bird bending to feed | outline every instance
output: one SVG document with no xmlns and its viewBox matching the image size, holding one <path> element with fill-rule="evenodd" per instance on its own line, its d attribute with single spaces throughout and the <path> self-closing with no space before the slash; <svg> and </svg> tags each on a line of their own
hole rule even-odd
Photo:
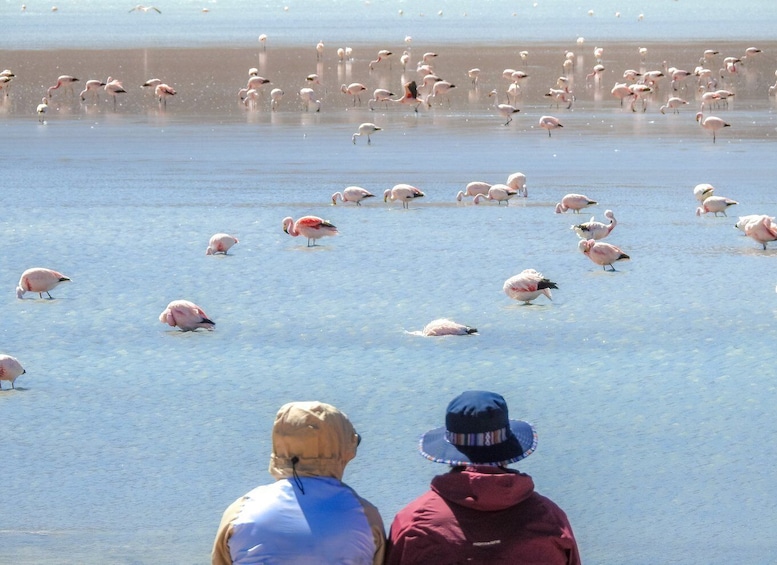
<svg viewBox="0 0 777 565">
<path fill-rule="evenodd" d="M 544 129 L 548 130 L 549 137 L 551 137 L 551 130 L 563 127 L 558 118 L 551 116 L 545 116 L 540 117 L 539 122 L 539 126 Z"/>
<path fill-rule="evenodd" d="M 62 282 L 70 281 L 71 279 L 56 271 L 45 268 L 31 268 L 23 272 L 20 278 L 17 288 L 17 298 L 22 299 L 25 292 L 34 292 L 38 293 L 41 299 L 44 292 L 47 294 L 49 299 L 53 299 L 49 292 Z"/>
<path fill-rule="evenodd" d="M 752 214 L 750 215 L 740 216 L 734 226 L 735 228 L 740 230 L 744 232 L 749 224 L 760 220 L 765 217 L 770 219 L 771 222 L 774 222 L 775 218 L 770 216 L 759 214 Z"/>
<path fill-rule="evenodd" d="M 12 389 L 16 389 L 14 383 L 17 377 L 27 372 L 25 370 L 17 359 L 11 356 L 3 354 L 0 354 L 0 391 L 2 387 L 1 383 L 3 380 L 10 381 Z"/>
<path fill-rule="evenodd" d="M 307 238 L 307 247 L 316 246 L 316 240 L 326 236 L 333 236 L 339 233 L 336 227 L 328 221 L 315 216 L 304 216 L 295 221 L 290 217 L 284 218 L 282 222 L 284 232 L 285 232 L 293 237 L 302 236 Z"/>
<path fill-rule="evenodd" d="M 489 183 L 481 181 L 474 181 L 467 184 L 464 191 L 458 191 L 456 199 L 460 202 L 465 197 L 474 197 L 480 194 L 484 195 L 488 193 L 488 190 L 492 185 Z"/>
<path fill-rule="evenodd" d="M 99 97 L 99 89 L 104 86 L 105 86 L 105 82 L 96 79 L 92 79 L 85 82 L 85 88 L 80 93 L 80 97 L 81 101 L 86 101 L 86 96 L 90 94 L 97 101 Z"/>
<path fill-rule="evenodd" d="M 59 76 L 56 84 L 52 86 L 47 89 L 47 96 L 51 99 L 53 91 L 62 87 L 72 92 L 72 84 L 79 81 L 79 79 L 75 77 L 68 75 Z"/>
<path fill-rule="evenodd" d="M 423 197 L 424 193 L 417 188 L 407 184 L 398 184 L 390 189 L 387 189 L 384 193 L 384 203 L 389 200 L 394 201 L 398 200 L 402 202 L 403 208 L 409 208 L 409 203 L 412 199 Z"/>
<path fill-rule="evenodd" d="M 552 300 L 552 296 L 551 289 L 558 289 L 557 284 L 546 278 L 539 272 L 533 269 L 525 269 L 520 273 L 506 280 L 503 286 L 503 290 L 508 297 L 528 304 L 543 293 L 548 299 Z"/>
<path fill-rule="evenodd" d="M 612 271 L 615 271 L 614 263 L 621 260 L 627 260 L 631 258 L 619 248 L 611 244 L 604 242 L 598 242 L 592 239 L 587 240 L 581 240 L 578 244 L 579 250 L 587 256 L 594 263 L 602 266 L 604 271 L 609 264 Z"/>
<path fill-rule="evenodd" d="M 579 213 L 584 208 L 598 204 L 598 202 L 592 200 L 586 196 L 581 194 L 566 194 L 556 206 L 555 211 L 557 213 L 565 212 L 570 209 L 575 213 Z"/>
<path fill-rule="evenodd" d="M 371 140 L 370 136 L 374 133 L 383 129 L 379 127 L 372 123 L 363 123 L 358 126 L 358 131 L 352 135 L 352 140 L 353 144 L 356 144 L 356 137 L 366 135 L 368 144 L 370 144 Z"/>
<path fill-rule="evenodd" d="M 762 244 L 764 251 L 767 247 L 766 244 L 768 242 L 777 240 L 777 225 L 774 224 L 771 217 L 765 215 L 744 225 L 744 231 L 747 236 L 759 243 Z"/>
<path fill-rule="evenodd" d="M 341 92 L 345 94 L 350 95 L 353 99 L 353 105 L 355 106 L 357 102 L 361 105 L 360 93 L 367 90 L 366 86 L 360 83 L 352 83 L 348 85 L 342 84 L 341 88 Z"/>
<path fill-rule="evenodd" d="M 456 322 L 449 319 L 442 318 L 434 320 L 426 325 L 422 331 L 423 336 L 435 336 L 458 335 L 469 335 L 477 333 L 477 329 Z"/>
<path fill-rule="evenodd" d="M 489 93 L 488 97 L 494 96 L 495 100 L 495 106 L 498 113 L 507 120 L 503 125 L 507 126 L 512 120 L 512 114 L 516 113 L 520 111 L 519 109 L 509 104 L 500 104 L 498 98 L 498 93 L 496 88 Z"/>
<path fill-rule="evenodd" d="M 708 197 L 712 196 L 715 189 L 713 185 L 706 183 L 700 183 L 695 186 L 693 190 L 695 198 L 700 202 L 704 202 Z"/>
<path fill-rule="evenodd" d="M 387 89 L 380 88 L 376 88 L 373 93 L 373 97 L 368 101 L 368 106 L 370 110 L 374 111 L 374 104 L 383 102 L 388 108 L 388 102 L 392 101 L 391 98 L 395 94 Z"/>
<path fill-rule="evenodd" d="M 716 132 L 726 127 L 730 127 L 730 124 L 726 122 L 721 118 L 713 116 L 704 117 L 702 112 L 698 112 L 696 115 L 696 120 L 701 126 L 703 128 L 713 132 L 713 143 L 716 143 Z"/>
<path fill-rule="evenodd" d="M 237 238 L 231 235 L 224 233 L 216 233 L 210 238 L 208 247 L 206 249 L 206 255 L 213 255 L 221 253 L 222 254 L 227 255 L 230 248 L 239 242 Z"/>
<path fill-rule="evenodd" d="M 590 221 L 575 225 L 571 227 L 577 234 L 580 238 L 585 239 L 601 240 L 607 237 L 618 223 L 614 216 L 612 210 L 606 210 L 604 216 L 610 220 L 610 224 L 605 224 L 601 222 L 594 221 L 594 217 L 592 216 Z"/>
<path fill-rule="evenodd" d="M 159 319 L 161 323 L 166 323 L 170 326 L 179 328 L 183 331 L 193 331 L 199 328 L 204 328 L 208 330 L 214 330 L 215 324 L 199 306 L 187 300 L 175 300 L 170 302 L 164 311 L 160 314 Z"/>
<path fill-rule="evenodd" d="M 738 202 L 721 196 L 710 196 L 704 200 L 701 206 L 697 208 L 696 215 L 699 216 L 712 212 L 716 216 L 720 213 L 727 217 L 726 210 L 730 206 L 739 204 Z"/>
<path fill-rule="evenodd" d="M 505 184 L 514 190 L 520 195 L 527 198 L 528 194 L 526 184 L 526 175 L 520 172 L 517 172 L 510 175 L 507 180 Z"/>
<path fill-rule="evenodd" d="M 508 206 L 509 204 L 508 200 L 517 195 L 518 191 L 512 189 L 508 186 L 504 184 L 493 184 L 488 190 L 486 194 L 476 194 L 473 200 L 473 204 L 479 204 L 481 198 L 492 201 L 496 201 L 499 206 L 504 201 Z"/>
<path fill-rule="evenodd" d="M 350 186 L 345 188 L 342 192 L 337 192 L 332 195 L 332 204 L 336 206 L 338 197 L 343 202 L 354 202 L 357 206 L 361 206 L 361 201 L 364 199 L 374 197 L 374 195 L 365 189 L 357 186 Z"/>
</svg>

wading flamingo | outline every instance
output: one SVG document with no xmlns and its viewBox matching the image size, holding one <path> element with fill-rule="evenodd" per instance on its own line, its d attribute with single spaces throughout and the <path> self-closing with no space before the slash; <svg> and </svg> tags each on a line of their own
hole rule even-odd
<svg viewBox="0 0 777 565">
<path fill-rule="evenodd" d="M 703 203 L 708 197 L 712 196 L 715 189 L 712 184 L 704 183 L 700 183 L 695 186 L 693 190 L 694 196 L 699 202 Z"/>
<path fill-rule="evenodd" d="M 47 89 L 47 94 L 48 98 L 52 98 L 52 92 L 62 87 L 66 90 L 72 93 L 73 89 L 72 83 L 80 81 L 75 77 L 68 75 L 59 76 L 56 84 L 52 86 Z"/>
<path fill-rule="evenodd" d="M 726 127 L 730 127 L 730 125 L 721 118 L 713 116 L 704 117 L 702 112 L 698 112 L 696 115 L 696 120 L 701 126 L 703 128 L 713 133 L 713 143 L 716 143 L 716 132 Z"/>
<path fill-rule="evenodd" d="M 598 202 L 594 201 L 586 196 L 581 194 L 566 194 L 556 206 L 555 211 L 557 213 L 565 212 L 570 209 L 575 213 L 579 213 L 583 209 L 589 206 L 598 204 Z"/>
<path fill-rule="evenodd" d="M 43 124 L 45 114 L 48 110 L 49 106 L 48 105 L 48 100 L 45 96 L 37 107 L 36 111 L 39 117 L 39 121 Z"/>
<path fill-rule="evenodd" d="M 94 98 L 96 103 L 99 99 L 99 89 L 104 86 L 105 86 L 105 82 L 95 79 L 91 79 L 86 81 L 84 85 L 86 87 L 80 93 L 80 97 L 81 101 L 86 101 L 86 96 L 89 95 Z"/>
<path fill-rule="evenodd" d="M 331 222 L 315 216 L 304 216 L 295 221 L 290 217 L 284 218 L 282 222 L 283 230 L 285 232 L 293 237 L 302 236 L 307 238 L 307 247 L 317 246 L 316 240 L 328 236 L 333 236 L 339 233 L 336 227 Z"/>
<path fill-rule="evenodd" d="M 15 387 L 14 382 L 19 376 L 26 373 L 26 372 L 18 360 L 10 355 L 0 354 L 0 383 L 4 380 L 10 381 L 13 390 Z M 0 384 L 0 390 L 2 390 L 2 385 Z"/>
<path fill-rule="evenodd" d="M 403 208 L 408 209 L 409 207 L 409 202 L 416 198 L 425 197 L 424 193 L 415 187 L 407 184 L 398 184 L 390 189 L 387 189 L 384 193 L 384 202 L 401 200 Z"/>
<path fill-rule="evenodd" d="M 56 271 L 45 268 L 32 268 L 23 272 L 21 276 L 16 290 L 17 298 L 22 299 L 25 292 L 34 292 L 38 293 L 41 299 L 44 292 L 47 294 L 49 299 L 53 299 L 49 292 L 62 282 L 70 281 L 71 279 Z"/>
<path fill-rule="evenodd" d="M 360 93 L 367 90 L 366 86 L 360 83 L 352 83 L 348 85 L 342 84 L 341 88 L 341 92 L 348 95 L 352 97 L 353 101 L 353 105 L 355 106 L 357 102 L 361 105 L 361 101 L 360 97 Z"/>
<path fill-rule="evenodd" d="M 166 98 L 176 95 L 175 89 L 170 86 L 166 84 L 160 84 L 155 87 L 155 94 L 158 99 L 159 103 L 166 107 Z"/>
<path fill-rule="evenodd" d="M 316 112 L 320 112 L 321 101 L 315 98 L 315 91 L 311 88 L 304 87 L 299 90 L 299 96 L 303 103 L 306 112 L 310 110 L 311 103 L 316 106 Z"/>
<path fill-rule="evenodd" d="M 208 330 L 214 330 L 215 324 L 199 306 L 187 300 L 174 300 L 168 304 L 165 310 L 159 315 L 159 321 L 173 327 L 177 327 L 183 331 L 193 331 L 199 328 L 204 328 Z"/>
<path fill-rule="evenodd" d="M 517 195 L 518 191 L 514 190 L 505 184 L 493 184 L 488 190 L 487 194 L 476 194 L 473 200 L 473 204 L 478 205 L 481 199 L 484 199 L 492 201 L 496 201 L 499 206 L 504 201 L 508 206 L 509 204 L 508 200 Z"/>
<path fill-rule="evenodd" d="M 230 248 L 239 242 L 237 238 L 231 235 L 224 233 L 216 233 L 210 238 L 208 247 L 206 249 L 206 255 L 213 255 L 221 253 L 222 254 L 227 255 Z"/>
<path fill-rule="evenodd" d="M 547 130 L 550 138 L 551 136 L 551 130 L 563 127 L 558 118 L 552 116 L 546 115 L 540 117 L 539 122 L 539 127 Z"/>
<path fill-rule="evenodd" d="M 126 91 L 123 87 L 121 82 L 110 77 L 109 76 L 104 87 L 105 92 L 113 97 L 113 102 L 114 110 L 116 109 L 117 99 L 118 94 L 126 93 Z"/>
<path fill-rule="evenodd" d="M 396 94 L 386 89 L 380 88 L 376 88 L 373 93 L 373 97 L 368 101 L 368 106 L 370 110 L 374 111 L 374 103 L 384 103 L 388 109 L 388 103 L 392 101 L 391 98 Z"/>
<path fill-rule="evenodd" d="M 413 106 L 416 113 L 418 112 L 418 107 L 422 101 L 418 97 L 418 91 L 416 81 L 411 81 L 403 84 L 404 91 L 404 95 L 400 98 L 393 100 L 398 103 Z"/>
<path fill-rule="evenodd" d="M 581 240 L 578 244 L 579 250 L 587 256 L 594 263 L 602 266 L 604 271 L 609 264 L 612 271 L 615 271 L 614 263 L 621 260 L 628 260 L 631 258 L 619 248 L 606 242 L 598 242 L 592 239 L 587 240 Z"/>
<path fill-rule="evenodd" d="M 520 172 L 515 172 L 509 176 L 505 184 L 514 190 L 520 195 L 527 198 L 528 194 L 526 184 L 526 175 Z"/>
<path fill-rule="evenodd" d="M 521 110 L 509 104 L 500 104 L 498 98 L 498 93 L 496 88 L 489 93 L 489 97 L 493 96 L 495 99 L 495 107 L 497 111 L 506 121 L 503 125 L 507 126 L 512 120 L 512 114 L 517 113 Z"/>
<path fill-rule="evenodd" d="M 442 318 L 441 319 L 434 320 L 425 326 L 421 333 L 425 336 L 436 336 L 459 335 L 469 335 L 477 333 L 477 329 L 456 322 L 449 319 Z"/>
<path fill-rule="evenodd" d="M 358 131 L 352 135 L 352 140 L 353 144 L 356 144 L 356 137 L 366 135 L 368 144 L 370 144 L 371 140 L 370 135 L 378 131 L 382 131 L 382 128 L 378 127 L 373 123 L 368 123 L 359 124 Z"/>
<path fill-rule="evenodd" d="M 350 186 L 345 188 L 342 192 L 335 192 L 331 197 L 333 205 L 336 205 L 338 197 L 343 203 L 352 202 L 361 207 L 361 201 L 367 198 L 375 197 L 374 195 L 365 189 L 357 186 Z"/>
<path fill-rule="evenodd" d="M 483 194 L 484 195 L 488 193 L 488 189 L 493 185 L 482 181 L 474 181 L 467 184 L 464 191 L 458 191 L 456 199 L 460 202 L 465 197 L 473 197 L 473 198 L 479 194 Z"/>
<path fill-rule="evenodd" d="M 760 218 L 746 224 L 744 228 L 745 235 L 749 237 L 762 245 L 765 251 L 767 247 L 766 244 L 768 242 L 777 240 L 777 225 L 774 224 L 771 217 L 765 215 Z"/>
<path fill-rule="evenodd" d="M 593 216 L 590 221 L 576 225 L 571 227 L 581 239 L 587 239 L 600 240 L 606 238 L 618 223 L 614 216 L 612 210 L 606 210 L 604 216 L 610 220 L 609 224 L 595 221 Z"/>
<path fill-rule="evenodd" d="M 528 304 L 542 294 L 552 301 L 552 296 L 551 289 L 558 289 L 557 284 L 546 278 L 539 272 L 533 269 L 525 269 L 520 273 L 506 280 L 503 286 L 503 290 L 508 297 Z"/>
<path fill-rule="evenodd" d="M 710 196 L 704 200 L 701 206 L 697 208 L 696 215 L 699 216 L 712 212 L 717 217 L 720 212 L 723 216 L 727 216 L 726 209 L 730 206 L 737 205 L 739 202 L 720 196 Z"/>
</svg>

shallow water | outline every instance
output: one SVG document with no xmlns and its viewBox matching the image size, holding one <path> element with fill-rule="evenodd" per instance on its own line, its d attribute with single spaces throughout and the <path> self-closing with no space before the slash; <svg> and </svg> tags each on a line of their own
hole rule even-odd
<svg viewBox="0 0 777 565">
<path fill-rule="evenodd" d="M 24 110 L 38 95 L 40 79 L 20 80 L 1 122 L 3 281 L 1 351 L 18 357 L 28 372 L 0 396 L 5 432 L 0 561 L 16 563 L 206 563 L 221 512 L 235 498 L 267 480 L 271 421 L 278 407 L 291 399 L 321 399 L 346 411 L 365 440 L 344 478 L 379 507 L 388 527 L 395 512 L 445 469 L 416 455 L 418 434 L 442 424 L 447 401 L 466 388 L 494 389 L 507 397 L 512 416 L 532 421 L 539 431 L 539 450 L 519 466 L 569 514 L 585 563 L 764 563 L 774 551 L 772 475 L 775 387 L 772 381 L 776 249 L 763 249 L 732 227 L 738 214 L 774 213 L 774 101 L 765 94 L 776 63 L 769 43 L 764 58 L 741 77 L 733 106 L 716 112 L 733 123 L 714 144 L 693 120 L 695 105 L 676 116 L 657 113 L 658 96 L 644 114 L 624 110 L 602 89 L 583 85 L 587 54 L 576 74 L 578 98 L 572 111 L 555 110 L 566 126 L 549 137 L 534 124 L 549 107 L 540 96 L 556 73 L 539 60 L 514 124 L 501 127 L 485 94 L 498 80 L 501 59 L 486 70 L 487 83 L 417 116 L 405 108 L 374 112 L 347 104 L 330 91 L 321 114 L 303 114 L 292 101 L 279 112 L 246 112 L 224 84 L 205 94 L 189 85 L 165 112 L 132 94 L 114 112 L 103 102 L 92 110 L 66 101 L 41 124 Z M 608 240 L 633 257 L 611 274 L 579 254 L 571 225 L 613 209 L 619 223 Z M 528 176 L 529 197 L 506 206 L 458 204 L 454 195 L 470 180 L 501 182 L 518 169 Z M 532 307 L 512 303 L 501 290 L 504 279 L 533 267 L 559 284 L 551 302 L 541 297 Z M 216 331 L 181 333 L 160 324 L 157 318 L 169 300 L 195 300 L 217 322 Z M 54 300 L 16 299 L 13 290 L 22 271 L 33 266 L 56 268 L 73 279 L 53 291 Z M 323 215 L 342 232 L 313 249 L 281 232 L 283 216 Z M 740 203 L 726 217 L 696 217 L 692 188 L 703 181 Z M 443 315 L 479 328 L 479 336 L 431 339 L 410 334 Z M 400 181 L 416 185 L 427 194 L 406 210 L 379 197 Z M 579 215 L 553 213 L 554 204 L 568 192 L 583 192 L 600 203 Z M 378 195 L 360 207 L 331 204 L 330 194 L 355 183 Z M 228 256 L 205 257 L 208 237 L 221 230 L 241 239 Z M 633 60 L 634 44 L 614 44 L 608 81 Z M 371 119 L 384 126 L 370 145 L 350 138 L 357 124 Z M 699 44 L 673 50 L 677 61 L 693 65 Z M 134 60 L 124 66 L 128 75 L 145 77 L 146 67 Z M 370 77 L 398 84 L 400 70 Z M 335 67 L 325 67 L 331 85 L 341 81 Z"/>
</svg>

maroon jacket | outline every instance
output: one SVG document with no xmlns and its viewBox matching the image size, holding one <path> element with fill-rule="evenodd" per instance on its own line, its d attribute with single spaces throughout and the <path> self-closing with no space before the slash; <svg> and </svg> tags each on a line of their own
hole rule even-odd
<svg viewBox="0 0 777 565">
<path fill-rule="evenodd" d="M 478 466 L 454 469 L 431 480 L 431 490 L 409 504 L 397 514 L 391 526 L 386 561 L 386 565 L 447 564 L 576 565 L 581 563 L 575 538 L 565 513 L 552 501 L 534 492 L 534 484 L 530 476 L 513 470 L 497 467 Z"/>
</svg>

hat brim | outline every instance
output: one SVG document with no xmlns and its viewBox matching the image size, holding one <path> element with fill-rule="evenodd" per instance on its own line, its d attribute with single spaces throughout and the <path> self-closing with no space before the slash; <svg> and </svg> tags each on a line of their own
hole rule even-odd
<svg viewBox="0 0 777 565">
<path fill-rule="evenodd" d="M 537 448 L 537 433 L 533 426 L 526 422 L 518 420 L 509 420 L 512 436 L 500 444 L 488 446 L 455 446 L 446 439 L 446 427 L 441 427 L 428 431 L 420 438 L 419 449 L 422 456 L 432 461 L 454 466 L 485 465 L 500 466 L 519 461 L 527 457 Z"/>
</svg>

